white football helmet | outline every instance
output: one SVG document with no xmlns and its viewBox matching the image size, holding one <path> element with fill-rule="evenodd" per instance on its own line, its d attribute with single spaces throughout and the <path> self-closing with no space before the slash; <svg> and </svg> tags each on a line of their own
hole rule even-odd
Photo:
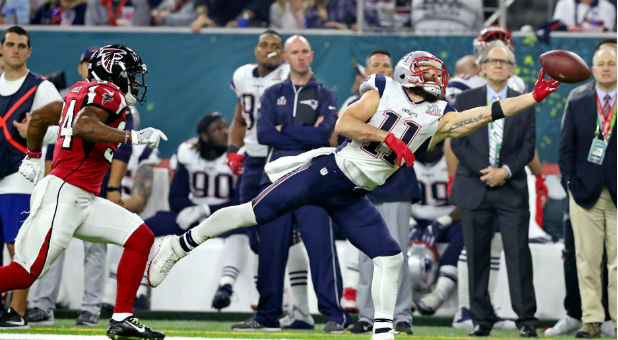
<svg viewBox="0 0 618 340">
<path fill-rule="evenodd" d="M 440 59 L 429 53 L 424 51 L 414 51 L 407 54 L 398 61 L 395 68 L 393 78 L 405 87 L 421 87 L 427 92 L 434 95 L 439 96 L 443 95 L 448 82 L 449 75 L 444 64 Z M 431 72 L 432 70 L 434 74 L 433 79 L 425 79 Z"/>
<path fill-rule="evenodd" d="M 414 291 L 423 292 L 428 291 L 437 279 L 439 271 L 439 257 L 436 249 L 424 242 L 420 241 L 413 241 L 410 245 L 407 252 L 409 273 L 412 283 L 412 287 Z"/>
</svg>

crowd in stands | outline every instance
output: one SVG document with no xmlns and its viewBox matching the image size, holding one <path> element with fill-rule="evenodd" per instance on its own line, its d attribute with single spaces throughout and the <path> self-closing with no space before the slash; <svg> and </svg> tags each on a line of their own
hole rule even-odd
<svg viewBox="0 0 618 340">
<path fill-rule="evenodd" d="M 357 0 L 250 0 L 236 1 L 214 0 L 6 0 L 1 3 L 2 21 L 7 24 L 114 26 L 163 26 L 190 27 L 194 33 L 205 27 L 269 27 L 279 29 L 298 29 L 311 28 L 334 29 L 356 29 L 358 24 L 357 17 Z M 479 30 L 488 14 L 487 8 L 496 8 L 496 0 L 453 0 L 443 1 L 423 0 L 419 1 L 403 0 L 363 0 L 363 29 L 384 31 L 409 30 L 420 32 L 475 32 Z M 561 0 L 556 3 L 553 19 L 562 29 L 572 31 L 615 31 L 616 0 Z"/>
</svg>

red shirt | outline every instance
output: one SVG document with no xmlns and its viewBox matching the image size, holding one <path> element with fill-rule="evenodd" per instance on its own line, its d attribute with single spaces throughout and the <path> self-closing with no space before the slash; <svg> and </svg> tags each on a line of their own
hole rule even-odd
<svg viewBox="0 0 618 340">
<path fill-rule="evenodd" d="M 84 107 L 88 105 L 93 105 L 108 111 L 109 115 L 105 125 L 124 131 L 126 115 L 125 113 L 126 103 L 124 95 L 117 86 L 109 82 L 101 81 L 80 81 L 73 85 L 64 99 L 63 112 L 59 123 L 60 129 L 58 140 L 55 146 L 52 169 L 50 173 L 72 184 L 96 195 L 100 194 L 100 189 L 105 174 L 111 166 L 113 154 L 120 144 L 106 143 L 94 143 L 86 141 L 78 137 L 72 136 L 72 127 Z"/>
</svg>

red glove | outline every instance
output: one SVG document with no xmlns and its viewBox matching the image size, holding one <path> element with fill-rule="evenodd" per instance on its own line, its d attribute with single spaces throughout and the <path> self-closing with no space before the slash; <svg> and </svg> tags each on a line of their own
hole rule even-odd
<svg viewBox="0 0 618 340">
<path fill-rule="evenodd" d="M 229 168 L 230 168 L 234 175 L 239 176 L 241 176 L 244 170 L 243 159 L 245 155 L 244 154 L 240 154 L 233 152 L 229 152 L 227 156 L 227 164 Z"/>
<path fill-rule="evenodd" d="M 385 139 L 384 142 L 392 151 L 396 153 L 397 157 L 397 165 L 400 166 L 402 165 L 402 158 L 405 159 L 405 164 L 409 167 L 413 166 L 415 159 L 413 152 L 409 149 L 408 145 L 401 140 L 397 138 L 390 132 Z"/>
<path fill-rule="evenodd" d="M 545 70 L 542 68 L 540 71 L 539 76 L 532 93 L 533 97 L 536 102 L 540 102 L 546 98 L 550 94 L 555 91 L 560 83 L 549 76 L 547 80 L 544 79 L 545 74 Z"/>
<path fill-rule="evenodd" d="M 541 173 L 537 175 L 535 175 L 536 179 L 536 211 L 535 219 L 538 225 L 542 228 L 543 222 L 543 209 L 549 198 L 548 193 L 548 189 L 546 185 L 544 177 Z"/>
<path fill-rule="evenodd" d="M 452 186 L 454 179 L 454 175 L 450 175 L 448 176 L 447 189 L 447 197 L 449 197 L 450 198 Z"/>
</svg>

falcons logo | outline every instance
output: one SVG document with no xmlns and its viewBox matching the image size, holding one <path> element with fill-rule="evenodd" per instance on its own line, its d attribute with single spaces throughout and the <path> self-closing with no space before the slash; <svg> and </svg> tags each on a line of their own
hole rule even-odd
<svg viewBox="0 0 618 340">
<path fill-rule="evenodd" d="M 115 48 L 105 48 L 100 50 L 101 60 L 101 64 L 108 73 L 112 73 L 112 68 L 115 61 L 121 60 L 126 53 L 124 50 Z"/>
</svg>

